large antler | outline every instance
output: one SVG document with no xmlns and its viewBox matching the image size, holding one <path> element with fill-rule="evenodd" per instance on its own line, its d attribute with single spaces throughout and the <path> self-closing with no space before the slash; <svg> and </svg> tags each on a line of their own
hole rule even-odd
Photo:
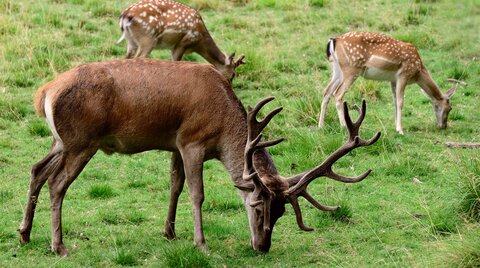
<svg viewBox="0 0 480 268">
<path fill-rule="evenodd" d="M 288 181 L 290 187 L 285 194 L 287 199 L 292 205 L 296 215 L 297 223 L 302 230 L 306 231 L 310 231 L 314 229 L 304 225 L 300 208 L 298 201 L 298 196 L 302 196 L 313 205 L 320 210 L 335 210 L 339 207 L 330 207 L 321 205 L 311 196 L 307 193 L 307 188 L 310 183 L 317 178 L 323 176 L 339 181 L 347 183 L 353 183 L 361 181 L 369 175 L 372 170 L 369 170 L 360 176 L 354 177 L 348 177 L 335 173 L 332 169 L 333 164 L 348 153 L 356 148 L 373 144 L 379 139 L 381 133 L 379 132 L 369 140 L 363 140 L 358 135 L 359 129 L 365 116 L 366 108 L 366 103 L 363 99 L 359 117 L 356 122 L 352 122 L 346 102 L 344 102 L 344 109 L 346 125 L 349 135 L 348 141 L 339 148 L 333 153 L 321 164 L 301 176 L 295 177 Z"/>
<path fill-rule="evenodd" d="M 270 205 L 273 198 L 274 194 L 261 180 L 253 164 L 253 159 L 255 151 L 259 149 L 275 145 L 284 140 L 281 138 L 271 141 L 260 142 L 262 136 L 261 132 L 274 116 L 280 112 L 283 108 L 281 107 L 277 108 L 271 112 L 261 122 L 257 121 L 256 117 L 260 109 L 267 103 L 273 100 L 275 97 L 269 97 L 260 101 L 253 109 L 249 107 L 247 117 L 248 136 L 244 156 L 245 163 L 244 167 L 243 178 L 246 181 L 253 181 L 254 189 L 252 196 L 257 199 L 251 202 L 250 206 L 254 207 L 263 204 L 264 208 L 264 229 L 266 230 L 270 228 Z"/>
</svg>

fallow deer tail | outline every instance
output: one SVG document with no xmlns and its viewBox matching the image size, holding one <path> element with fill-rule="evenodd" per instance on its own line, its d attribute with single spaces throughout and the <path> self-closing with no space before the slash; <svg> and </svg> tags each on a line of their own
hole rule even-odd
<svg viewBox="0 0 480 268">
<path fill-rule="evenodd" d="M 335 38 L 330 38 L 327 44 L 326 49 L 326 55 L 329 60 L 331 56 L 336 57 L 334 56 L 336 40 Z"/>
</svg>

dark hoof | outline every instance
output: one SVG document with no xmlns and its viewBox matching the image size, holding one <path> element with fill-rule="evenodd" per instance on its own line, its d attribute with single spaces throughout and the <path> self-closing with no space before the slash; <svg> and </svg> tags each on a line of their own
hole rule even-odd
<svg viewBox="0 0 480 268">
<path fill-rule="evenodd" d="M 173 232 L 164 232 L 163 234 L 165 238 L 167 238 L 169 240 L 175 240 L 176 238 L 176 234 Z"/>
<path fill-rule="evenodd" d="M 21 244 L 26 244 L 30 242 L 30 234 L 28 233 L 20 233 L 19 240 Z"/>
<path fill-rule="evenodd" d="M 56 248 L 52 246 L 52 251 L 53 251 L 59 255 L 59 256 L 63 257 L 67 257 L 69 254 L 68 250 L 66 249 L 64 245 L 60 245 L 56 247 Z"/>
</svg>

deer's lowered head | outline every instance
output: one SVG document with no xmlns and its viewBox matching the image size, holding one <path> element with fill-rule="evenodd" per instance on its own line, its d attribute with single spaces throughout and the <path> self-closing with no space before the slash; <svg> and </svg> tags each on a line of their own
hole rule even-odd
<svg viewBox="0 0 480 268">
<path fill-rule="evenodd" d="M 362 102 L 359 118 L 356 122 L 352 122 L 345 102 L 344 104 L 345 114 L 345 120 L 349 135 L 347 142 L 330 155 L 323 163 L 307 172 L 302 173 L 289 178 L 284 178 L 276 173 L 273 163 L 266 155 L 265 148 L 280 143 L 282 138 L 272 141 L 262 141 L 262 131 L 268 123 L 283 108 L 278 108 L 269 113 L 263 121 L 257 121 L 256 116 L 259 110 L 267 103 L 274 99 L 270 97 L 259 102 L 253 109 L 249 108 L 247 117 L 248 137 L 244 155 L 245 159 L 243 178 L 244 183 L 236 186 L 240 189 L 249 193 L 248 202 L 250 227 L 252 234 L 251 244 L 254 249 L 263 252 L 268 252 L 271 245 L 271 238 L 273 229 L 276 222 L 285 213 L 285 204 L 290 203 L 294 210 L 299 228 L 305 231 L 312 231 L 313 228 L 305 226 L 297 197 L 303 197 L 318 209 L 325 211 L 332 211 L 340 208 L 336 206 L 325 206 L 318 203 L 307 191 L 308 184 L 317 178 L 322 176 L 346 183 L 353 183 L 361 181 L 369 175 L 371 169 L 357 177 L 348 177 L 337 174 L 332 169 L 332 165 L 339 159 L 357 147 L 367 146 L 376 142 L 380 136 L 380 131 L 369 140 L 363 140 L 358 135 L 360 126 L 365 117 L 366 107 L 365 101 Z"/>
</svg>

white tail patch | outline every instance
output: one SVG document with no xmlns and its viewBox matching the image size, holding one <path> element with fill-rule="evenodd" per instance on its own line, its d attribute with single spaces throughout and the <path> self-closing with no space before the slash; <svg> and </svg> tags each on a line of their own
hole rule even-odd
<svg viewBox="0 0 480 268">
<path fill-rule="evenodd" d="M 52 149 L 52 153 L 57 153 L 63 150 L 63 142 L 58 133 L 55 127 L 53 116 L 52 104 L 51 103 L 48 92 L 47 92 L 45 96 L 45 103 L 44 107 L 45 111 L 46 119 L 48 125 L 56 142 L 55 145 L 56 146 Z"/>
<path fill-rule="evenodd" d="M 122 34 L 120 38 L 116 43 L 117 44 L 119 44 L 124 40 L 125 36 L 125 31 L 122 31 Z"/>
<path fill-rule="evenodd" d="M 124 40 L 125 38 L 125 32 L 130 25 L 131 25 L 131 21 L 124 17 L 122 17 L 119 22 L 119 24 L 122 30 L 122 34 L 120 38 L 116 43 L 118 44 Z"/>
</svg>

